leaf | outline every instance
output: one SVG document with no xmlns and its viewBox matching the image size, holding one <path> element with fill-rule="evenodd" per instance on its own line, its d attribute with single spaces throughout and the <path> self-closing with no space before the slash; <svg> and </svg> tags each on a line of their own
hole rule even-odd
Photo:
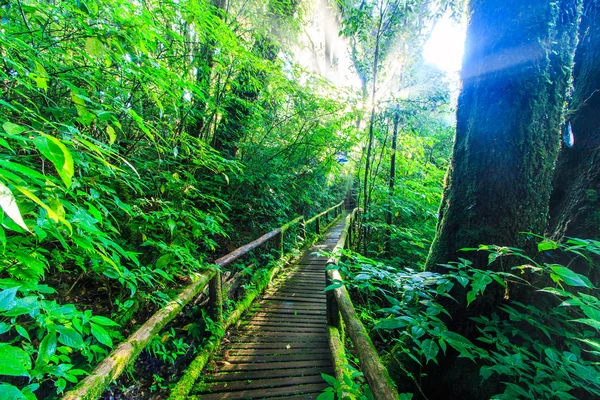
<svg viewBox="0 0 600 400">
<path fill-rule="evenodd" d="M 91 317 L 91 320 L 99 325 L 106 326 L 118 326 L 120 325 L 116 323 L 108 318 L 101 316 L 95 316 Z"/>
<path fill-rule="evenodd" d="M 10 324 L 4 322 L 0 322 L 0 334 L 6 333 L 7 332 L 11 329 L 11 325 L 8 325 Z"/>
<path fill-rule="evenodd" d="M 575 319 L 570 321 L 581 323 L 592 327 L 598 330 L 600 330 L 600 321 L 598 320 L 586 318 L 587 319 L 581 318 L 579 319 Z"/>
<path fill-rule="evenodd" d="M 112 347 L 112 340 L 108 334 L 108 332 L 102 327 L 101 326 L 94 323 L 90 323 L 91 325 L 91 331 L 94 337 L 101 343 L 109 347 Z"/>
<path fill-rule="evenodd" d="M 330 375 L 323 373 L 321 373 L 321 375 L 322 379 L 326 381 L 329 385 L 335 387 L 337 383 L 339 386 L 339 384 L 336 378 Z"/>
<path fill-rule="evenodd" d="M 1 182 L 0 183 L 0 206 L 2 209 L 15 223 L 29 233 L 29 230 L 26 225 L 19 210 L 14 197 L 10 189 Z"/>
<path fill-rule="evenodd" d="M 71 187 L 74 170 L 74 166 L 73 159 L 70 152 L 64 144 L 58 139 L 48 135 L 43 134 L 36 137 L 33 141 L 36 147 L 46 158 L 52 162 L 64 183 L 67 188 Z"/>
<path fill-rule="evenodd" d="M 473 300 L 474 301 L 476 298 L 476 292 L 473 290 L 472 290 L 468 292 L 466 296 L 467 300 L 467 306 L 469 306 Z"/>
<path fill-rule="evenodd" d="M 15 347 L 5 343 L 0 343 L 0 375 L 17 376 L 29 376 L 29 370 L 31 370 L 31 361 L 29 355 L 23 350 L 21 348 Z"/>
<path fill-rule="evenodd" d="M 106 129 L 107 134 L 109 137 L 109 145 L 113 145 L 117 137 L 114 128 L 110 125 L 108 125 Z"/>
<path fill-rule="evenodd" d="M 456 280 L 465 288 L 469 281 L 467 277 L 461 276 L 455 276 Z"/>
<path fill-rule="evenodd" d="M 166 253 L 168 254 L 164 254 L 157 259 L 156 264 L 156 268 L 161 269 L 168 265 L 171 258 L 170 254 Z"/>
<path fill-rule="evenodd" d="M 176 227 L 176 225 L 175 221 L 170 218 L 169 218 L 167 222 L 168 227 L 169 227 L 171 235 L 173 235 L 174 231 Z"/>
<path fill-rule="evenodd" d="M 85 47 L 87 52 L 91 55 L 95 57 L 97 56 L 101 56 L 104 52 L 104 46 L 100 40 L 99 39 L 94 37 L 89 37 L 91 38 L 86 38 Z"/>
<path fill-rule="evenodd" d="M 0 400 L 27 400 L 27 397 L 16 387 L 12 385 L 5 383 L 0 383 Z"/>
<path fill-rule="evenodd" d="M 589 279 L 582 275 L 574 272 L 567 268 L 559 265 L 554 265 L 549 268 L 566 284 L 570 286 L 584 287 L 589 288 L 593 288 L 593 286 Z"/>
<path fill-rule="evenodd" d="M 30 337 L 27 331 L 23 327 L 19 325 L 15 325 L 16 330 L 19 335 L 25 338 L 29 341 L 31 341 Z"/>
<path fill-rule="evenodd" d="M 70 223 L 65 219 L 56 214 L 57 213 L 40 200 L 37 196 L 27 189 L 20 186 L 15 187 L 22 193 L 28 197 L 48 212 L 49 217 L 56 222 L 60 221 L 61 222 L 66 225 L 70 232 L 72 233 L 72 227 Z"/>
<path fill-rule="evenodd" d="M 76 349 L 81 348 L 84 344 L 82 336 L 74 329 L 69 327 L 61 326 L 57 326 L 56 329 L 60 334 L 58 341 L 69 347 Z"/>
<path fill-rule="evenodd" d="M 374 329 L 396 329 L 401 328 L 406 326 L 408 324 L 404 321 L 399 319 L 384 319 L 386 320 L 381 320 L 377 322 L 373 328 Z"/>
<path fill-rule="evenodd" d="M 56 332 L 52 330 L 44 337 L 40 343 L 36 360 L 36 368 L 40 364 L 46 364 L 55 353 L 57 346 L 57 341 Z"/>
<path fill-rule="evenodd" d="M 327 291 L 334 290 L 343 286 L 344 285 L 342 281 L 337 280 L 333 280 L 335 281 L 324 289 L 325 293 Z"/>
<path fill-rule="evenodd" d="M 12 308 L 15 304 L 16 292 L 17 294 L 18 287 L 13 287 L 13 288 L 2 290 L 0 293 L 0 310 L 8 310 Z"/>
<path fill-rule="evenodd" d="M 26 128 L 16 124 L 9 122 L 4 122 L 2 126 L 5 132 L 10 135 L 17 135 L 22 133 L 26 131 L 27 130 Z"/>
<path fill-rule="evenodd" d="M 547 239 L 542 242 L 538 243 L 538 251 L 540 252 L 550 250 L 554 250 L 558 248 L 559 248 L 559 244 L 551 240 Z"/>
<path fill-rule="evenodd" d="M 421 347 L 426 358 L 426 360 L 428 363 L 431 359 L 435 361 L 436 357 L 439 352 L 439 348 L 437 344 L 431 339 L 427 339 L 422 342 Z"/>
<path fill-rule="evenodd" d="M 45 69 L 42 64 L 36 61 L 35 63 L 36 67 L 36 73 L 32 75 L 37 87 L 43 89 L 47 92 L 48 86 L 48 82 L 49 80 L 47 71 Z"/>
<path fill-rule="evenodd" d="M 325 391 L 320 394 L 319 395 L 316 399 L 317 400 L 335 400 L 335 396 L 334 392 L 330 390 L 328 391 L 326 390 L 330 388 L 327 388 Z"/>
</svg>

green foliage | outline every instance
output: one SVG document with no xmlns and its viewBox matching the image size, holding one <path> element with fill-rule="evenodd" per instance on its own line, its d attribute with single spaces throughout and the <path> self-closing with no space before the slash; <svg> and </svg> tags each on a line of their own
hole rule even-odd
<svg viewBox="0 0 600 400">
<path fill-rule="evenodd" d="M 316 399 L 321 400 L 347 399 L 351 398 L 363 400 L 373 400 L 374 398 L 368 384 L 356 382 L 360 380 L 364 382 L 363 373 L 359 371 L 350 365 L 345 365 L 342 381 L 337 380 L 335 377 L 322 373 L 321 376 L 330 386 L 323 391 Z"/>
<path fill-rule="evenodd" d="M 598 381 L 600 348 L 597 338 L 600 327 L 600 306 L 599 293 L 586 276 L 568 267 L 549 262 L 539 263 L 518 249 L 484 244 L 476 250 L 489 252 L 489 263 L 509 257 L 523 259 L 525 263 L 512 268 L 513 272 L 499 272 L 477 269 L 466 259 L 446 265 L 450 272 L 443 274 L 391 267 L 351 252 L 347 253 L 349 260 L 340 265 L 354 293 L 361 298 L 364 311 L 360 314 L 373 329 L 395 345 L 391 353 L 417 377 L 419 367 L 431 362 L 437 363 L 439 357 L 452 349 L 461 357 L 469 358 L 478 364 L 482 382 L 496 374 L 504 384 L 504 391 L 493 397 L 499 399 L 569 399 L 600 396 L 600 386 Z M 468 307 L 486 295 L 486 289 L 492 285 L 503 288 L 508 293 L 517 285 L 534 285 L 530 302 L 507 301 L 494 313 L 473 318 L 479 337 L 473 342 L 455 332 L 448 330 L 445 316 L 450 316 L 439 299 L 461 293 L 465 296 L 464 304 Z M 563 244 L 542 241 L 539 247 L 543 253 L 551 248 L 588 259 L 592 268 L 599 268 L 591 256 L 600 252 L 600 242 L 590 240 L 570 239 Z M 466 290 L 457 292 L 452 289 L 456 286 Z"/>
<path fill-rule="evenodd" d="M 34 399 L 34 391 L 52 397 L 74 383 L 122 339 L 122 329 L 133 320 L 137 309 L 144 316 L 162 306 L 192 273 L 206 269 L 208 260 L 300 213 L 308 213 L 342 198 L 347 181 L 334 155 L 348 147 L 343 101 L 328 95 L 334 89 L 292 64 L 267 55 L 259 36 L 250 35 L 240 26 L 258 25 L 266 10 L 261 4 L 233 5 L 230 17 L 207 1 L 145 1 L 143 5 L 122 0 L 44 2 L 24 0 L 1 6 L 0 55 L 3 66 L 0 70 L 0 224 L 0 357 L 12 357 L 21 361 L 2 374 L 3 392 Z M 248 112 L 235 144 L 241 151 L 234 160 L 213 147 L 227 139 L 219 136 L 231 104 Z M 174 348 L 155 348 L 154 355 L 170 362 L 181 352 L 185 344 L 173 338 Z M 272 9 L 268 18 L 295 19 L 283 3 Z M 282 23 L 279 32 L 294 31 Z M 30 377 L 28 385 L 17 376 Z"/>
</svg>

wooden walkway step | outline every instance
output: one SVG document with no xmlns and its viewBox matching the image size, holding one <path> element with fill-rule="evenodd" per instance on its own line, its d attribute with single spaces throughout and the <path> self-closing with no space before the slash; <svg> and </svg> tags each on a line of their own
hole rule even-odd
<svg viewBox="0 0 600 400">
<path fill-rule="evenodd" d="M 224 365 L 214 371 L 207 372 L 195 386 L 191 395 L 203 400 L 220 399 L 314 399 L 328 386 L 321 377 L 321 373 L 334 374 L 326 327 L 325 270 L 327 259 L 314 253 L 320 250 L 332 250 L 340 236 L 344 224 L 343 219 L 330 230 L 323 241 L 307 250 L 294 265 L 290 266 L 290 272 L 275 280 L 274 287 L 267 290 L 263 298 L 254 304 L 247 316 L 229 338 L 230 342 L 225 351 L 216 358 Z"/>
</svg>

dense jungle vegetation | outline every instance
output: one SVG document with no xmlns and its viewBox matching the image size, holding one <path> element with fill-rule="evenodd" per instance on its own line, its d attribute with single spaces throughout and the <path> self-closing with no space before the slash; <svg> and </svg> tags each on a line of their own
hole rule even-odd
<svg viewBox="0 0 600 400">
<path fill-rule="evenodd" d="M 600 2 L 596 0 L 171 0 L 0 0 L 0 399 L 55 399 L 67 393 L 118 345 L 204 271 L 215 269 L 214 260 L 299 216 L 310 217 L 347 198 L 361 208 L 358 240 L 338 264 L 353 302 L 402 399 L 600 399 Z M 205 294 L 193 301 L 160 333 L 102 398 L 165 398 L 187 365 L 219 327 L 206 310 Z M 460 81 L 424 60 L 422 49 L 438 23 L 449 20 L 468 26 Z M 248 291 L 267 264 L 278 261 L 277 248 L 268 248 L 222 270 L 223 276 L 245 276 L 237 291 Z M 333 383 L 318 399 L 373 398 L 355 357 L 350 357 L 351 376 Z M 225 299 L 225 309 L 233 309 L 236 299 Z"/>
</svg>

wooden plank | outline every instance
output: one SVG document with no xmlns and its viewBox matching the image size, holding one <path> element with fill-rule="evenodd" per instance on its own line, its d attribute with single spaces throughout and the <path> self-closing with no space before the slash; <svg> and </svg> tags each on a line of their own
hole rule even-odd
<svg viewBox="0 0 600 400">
<path fill-rule="evenodd" d="M 305 270 L 299 270 L 293 275 L 296 276 L 302 276 L 315 277 L 319 278 L 324 277 L 324 274 L 323 273 L 319 271 Z"/>
<path fill-rule="evenodd" d="M 280 320 L 291 321 L 289 322 L 302 320 L 311 321 L 321 321 L 326 322 L 326 317 L 317 314 L 293 315 L 291 316 L 278 314 L 276 313 L 265 312 L 261 310 L 255 314 L 252 320 L 259 319 Z"/>
<path fill-rule="evenodd" d="M 323 384 L 313 384 L 289 386 L 277 388 L 273 388 L 249 390 L 205 395 L 200 396 L 202 400 L 238 399 L 246 399 L 265 398 L 284 395 L 293 395 L 311 393 L 319 393 L 329 386 L 324 382 Z"/>
<path fill-rule="evenodd" d="M 274 337 L 286 337 L 290 336 L 297 337 L 313 337 L 322 340 L 327 340 L 326 336 L 325 334 L 321 335 L 310 332 L 298 332 L 294 333 L 286 332 L 268 332 L 261 330 L 255 330 L 257 331 L 249 330 L 245 330 L 239 332 L 240 337 L 243 336 L 249 340 L 251 340 L 257 337 L 265 336 Z"/>
<path fill-rule="evenodd" d="M 244 329 L 247 327 L 252 326 L 275 327 L 279 327 L 300 328 L 298 329 L 307 328 L 325 328 L 327 324 L 323 321 L 304 320 L 290 319 L 286 319 L 279 320 L 253 320 L 247 321 L 242 324 L 240 324 L 239 329 Z"/>
<path fill-rule="evenodd" d="M 325 288 L 325 282 L 318 284 L 310 284 L 298 283 L 286 282 L 286 284 L 281 286 L 281 289 L 287 290 L 288 289 L 309 290 L 323 292 Z"/>
<path fill-rule="evenodd" d="M 205 393 L 230 392 L 246 390 L 281 387 L 295 385 L 321 383 L 325 382 L 320 375 L 316 375 L 311 375 L 277 378 L 257 379 L 253 380 L 249 379 L 243 381 L 219 382 L 197 385 L 202 390 L 193 392 L 197 393 Z"/>
<path fill-rule="evenodd" d="M 290 301 L 296 301 L 296 299 L 309 299 L 322 300 L 326 299 L 325 293 L 317 291 L 311 292 L 300 292 L 294 291 L 288 290 L 290 291 L 282 291 L 273 293 L 268 295 L 274 297 L 283 297 L 288 298 L 293 300 Z"/>
<path fill-rule="evenodd" d="M 320 306 L 312 303 L 307 303 L 295 302 L 291 304 L 287 302 L 278 302 L 275 301 L 271 302 L 262 304 L 262 310 L 265 312 L 278 312 L 284 310 L 302 312 L 312 312 L 325 313 L 325 307 Z"/>
<path fill-rule="evenodd" d="M 281 349 L 281 350 L 289 348 L 294 349 L 329 349 L 329 345 L 326 341 L 320 342 L 304 342 L 290 343 L 286 341 L 278 341 L 280 342 L 264 343 L 234 343 L 230 345 L 229 349 Z"/>
<path fill-rule="evenodd" d="M 285 321 L 248 321 L 241 325 L 243 327 L 250 325 L 262 326 L 269 327 L 267 326 L 280 327 L 290 327 L 307 328 L 305 327 L 312 328 L 325 328 L 326 324 L 323 322 L 318 322 L 314 323 L 310 321 L 306 322 L 307 321 L 298 321 L 290 322 L 283 320 Z"/>
<path fill-rule="evenodd" d="M 276 336 L 247 336 L 233 337 L 230 339 L 232 342 L 255 343 L 263 343 L 276 342 L 289 344 L 293 346 L 293 343 L 300 342 L 316 342 L 327 343 L 326 337 L 320 338 L 322 337 L 308 336 L 295 335 L 293 336 L 278 337 Z"/>
<path fill-rule="evenodd" d="M 277 308 L 267 309 L 263 308 L 259 309 L 258 308 L 254 311 L 259 311 L 267 315 L 289 315 L 306 316 L 310 315 L 321 316 L 325 316 L 327 312 L 318 310 L 296 310 L 287 308 Z"/>
<path fill-rule="evenodd" d="M 269 370 L 279 369 L 302 368 L 312 367 L 317 368 L 331 368 L 332 366 L 331 360 L 322 359 L 317 361 L 293 361 L 285 362 L 285 361 L 269 363 L 260 363 L 238 364 L 232 364 L 219 367 L 219 371 L 223 372 L 228 371 L 246 371 Z"/>
<path fill-rule="evenodd" d="M 331 355 L 313 354 L 288 354 L 284 355 L 270 355 L 234 356 L 230 356 L 225 359 L 228 363 L 235 364 L 258 363 L 288 362 L 295 361 L 315 361 L 329 359 Z"/>
<path fill-rule="evenodd" d="M 277 330 L 293 332 L 296 331 L 311 331 L 321 333 L 326 329 L 326 325 L 322 323 L 316 324 L 301 324 L 279 323 L 248 323 L 243 325 L 239 327 L 239 332 L 242 332 L 246 330 L 256 330 L 260 329 L 271 330 Z"/>
<path fill-rule="evenodd" d="M 290 301 L 305 303 L 314 304 L 318 305 L 325 304 L 326 301 L 324 297 L 322 298 L 306 298 L 308 297 L 297 295 L 299 296 L 289 295 L 291 296 L 281 295 L 279 296 L 273 295 L 263 297 L 267 300 Z"/>
<path fill-rule="evenodd" d="M 321 304 L 314 303 L 310 302 L 301 302 L 293 300 L 290 301 L 265 299 L 259 302 L 260 305 L 269 309 L 282 309 L 305 310 L 313 310 L 324 311 L 325 307 Z"/>
<path fill-rule="evenodd" d="M 296 332 L 301 333 L 312 333 L 316 335 L 322 335 L 326 334 L 326 330 L 325 326 L 316 327 L 312 327 L 284 326 L 275 326 L 253 325 L 246 325 L 243 330 L 239 331 L 244 333 L 249 332 L 259 331 L 268 332 L 283 332 L 292 333 Z"/>
<path fill-rule="evenodd" d="M 230 372 L 221 372 L 208 375 L 205 376 L 205 382 L 221 382 L 243 380 L 248 380 L 266 378 L 271 378 L 301 376 L 306 376 L 324 373 L 329 374 L 333 374 L 333 368 L 314 367 L 312 368 L 302 368 L 286 369 L 270 370 L 252 371 Z"/>
<path fill-rule="evenodd" d="M 276 349 L 230 349 L 225 353 L 229 356 L 237 355 L 235 356 L 266 355 L 281 355 L 304 354 L 310 354 L 329 355 L 330 352 L 329 349 L 323 348 L 291 348 L 291 345 L 290 348 Z"/>
<path fill-rule="evenodd" d="M 301 288 L 283 287 L 279 289 L 267 292 L 269 296 L 270 295 L 275 295 L 279 294 L 284 295 L 301 295 L 303 294 L 309 296 L 325 297 L 325 292 L 322 290 L 310 288 Z"/>
<path fill-rule="evenodd" d="M 326 280 L 324 272 L 321 277 L 313 277 L 315 278 L 296 276 L 292 277 L 287 280 L 286 279 L 286 283 L 291 283 L 296 282 L 301 283 L 299 282 L 306 283 L 322 283 L 324 284 Z"/>
</svg>

